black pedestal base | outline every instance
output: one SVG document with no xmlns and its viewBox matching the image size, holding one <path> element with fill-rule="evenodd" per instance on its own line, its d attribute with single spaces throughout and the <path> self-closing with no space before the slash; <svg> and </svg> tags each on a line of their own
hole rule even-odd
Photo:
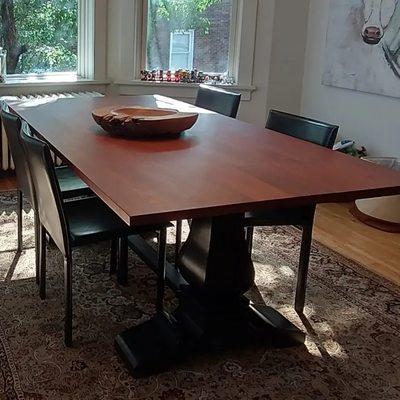
<svg viewBox="0 0 400 400">
<path fill-rule="evenodd" d="M 183 359 L 193 352 L 223 350 L 230 347 L 262 342 L 273 346 L 286 347 L 304 343 L 305 335 L 279 313 L 268 306 L 256 307 L 243 295 L 250 289 L 254 281 L 254 270 L 245 236 L 244 215 L 231 215 L 205 219 L 196 219 L 192 221 L 189 237 L 181 249 L 177 262 L 179 269 L 167 262 L 165 266 L 165 281 L 174 291 L 179 301 L 179 307 L 171 314 L 159 313 L 148 321 L 118 335 L 115 342 L 117 349 L 135 376 L 142 376 L 162 371 L 179 359 Z M 155 252 L 140 236 L 131 236 L 128 241 L 129 245 L 149 266 L 158 271 L 157 257 Z"/>
<path fill-rule="evenodd" d="M 273 347 L 288 347 L 303 344 L 306 335 L 271 307 L 257 307 L 249 303 L 243 296 L 237 304 L 218 304 L 212 309 L 205 310 L 201 305 L 193 303 L 193 298 L 188 297 L 186 302 L 182 297 L 180 306 L 170 315 L 166 313 L 160 313 L 149 320 L 118 335 L 115 341 L 117 350 L 135 377 L 140 377 L 164 371 L 175 363 L 188 357 L 193 353 L 221 351 L 234 347 L 257 343 L 267 344 Z"/>
<path fill-rule="evenodd" d="M 175 360 L 185 352 L 185 341 L 180 332 L 176 323 L 170 320 L 168 315 L 163 314 L 158 314 L 149 320 L 138 326 L 129 329 L 119 334 L 115 340 L 115 345 L 117 350 L 134 377 L 141 377 L 166 370 Z"/>
</svg>

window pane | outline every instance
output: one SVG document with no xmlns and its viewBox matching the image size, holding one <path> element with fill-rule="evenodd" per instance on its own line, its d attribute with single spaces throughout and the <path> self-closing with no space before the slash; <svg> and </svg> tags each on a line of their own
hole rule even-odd
<svg viewBox="0 0 400 400">
<path fill-rule="evenodd" d="M 172 70 L 185 69 L 190 69 L 191 67 L 188 56 L 188 54 L 172 54 L 171 57 L 170 67 L 168 67 Z"/>
<path fill-rule="evenodd" d="M 13 1 L 4 1 L 1 10 L 1 27 L 0 36 L 1 45 L 7 52 L 7 74 L 14 74 L 56 72 L 77 71 L 78 25 L 78 0 L 15 0 Z"/>
<path fill-rule="evenodd" d="M 148 0 L 148 14 L 147 61 L 146 69 L 150 70 L 157 69 L 188 69 L 187 65 L 192 63 L 183 57 L 177 58 L 175 53 L 190 51 L 190 35 L 176 34 L 180 31 L 185 33 L 193 30 L 193 68 L 203 72 L 223 73 L 228 72 L 232 0 Z M 171 46 L 171 36 L 173 41 Z"/>
<path fill-rule="evenodd" d="M 170 50 L 174 53 L 189 53 L 190 49 L 190 35 L 186 33 L 173 33 L 172 38 L 172 50 Z"/>
</svg>

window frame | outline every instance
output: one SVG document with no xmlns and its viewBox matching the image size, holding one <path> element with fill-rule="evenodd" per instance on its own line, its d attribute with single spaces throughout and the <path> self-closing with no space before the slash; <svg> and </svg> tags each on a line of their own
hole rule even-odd
<svg viewBox="0 0 400 400">
<path fill-rule="evenodd" d="M 62 82 L 64 77 L 66 82 L 82 79 L 91 80 L 95 80 L 95 49 L 96 23 L 100 17 L 98 8 L 95 0 L 78 0 L 78 39 L 77 62 L 77 71 L 72 71 L 56 72 L 16 74 L 6 74 L 6 84 L 18 81 L 46 81 L 46 77 L 48 81 Z"/>
<path fill-rule="evenodd" d="M 140 59 L 135 64 L 134 79 L 140 79 L 140 71 L 145 70 L 147 63 L 147 39 L 148 17 L 148 0 L 135 0 L 135 7 L 136 25 L 140 25 L 140 36 L 136 36 L 135 41 L 135 47 L 138 48 L 138 42 L 140 42 Z M 237 41 L 238 40 L 237 33 L 237 27 L 239 15 L 239 3 L 245 0 L 232 0 L 230 31 L 228 58 L 228 76 L 233 76 L 237 83 L 239 77 L 237 74 L 238 69 Z M 212 71 L 207 71 L 208 73 L 212 73 Z"/>
<path fill-rule="evenodd" d="M 143 38 L 147 36 L 143 35 L 143 23 L 144 19 L 143 0 L 120 0 L 114 2 L 109 13 L 109 20 L 110 26 L 108 39 L 111 44 L 108 49 L 108 63 L 109 77 L 113 83 L 110 88 L 111 92 L 123 95 L 152 94 L 157 93 L 161 95 L 183 99 L 195 99 L 199 84 L 192 83 L 156 82 L 140 80 L 140 72 L 143 68 L 144 53 Z M 237 6 L 237 22 L 234 35 L 236 39 L 231 43 L 234 48 L 233 59 L 234 67 L 232 68 L 236 83 L 228 86 L 223 84 L 216 86 L 226 87 L 242 94 L 242 101 L 251 101 L 253 92 L 258 91 L 253 82 L 255 77 L 254 72 L 257 22 L 257 14 L 261 5 L 258 0 L 236 0 Z M 269 45 L 266 49 L 266 56 L 269 57 Z M 271 5 L 271 15 L 273 12 L 273 5 Z"/>
</svg>

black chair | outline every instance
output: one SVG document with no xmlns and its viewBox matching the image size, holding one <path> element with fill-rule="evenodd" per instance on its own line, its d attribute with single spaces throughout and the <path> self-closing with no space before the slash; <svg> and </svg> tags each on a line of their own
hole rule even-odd
<svg viewBox="0 0 400 400">
<path fill-rule="evenodd" d="M 295 225 L 302 227 L 302 239 L 299 263 L 295 301 L 295 310 L 303 314 L 305 299 L 308 269 L 312 239 L 312 233 L 315 210 L 315 205 L 302 207 L 283 209 L 274 209 L 255 211 L 247 213 L 245 223 L 247 227 L 247 237 L 249 248 L 251 254 L 254 227 L 261 226 Z M 339 127 L 322 122 L 274 110 L 271 110 L 267 121 L 266 128 L 329 148 L 332 148 L 336 139 Z"/>
<path fill-rule="evenodd" d="M 238 111 L 240 103 L 241 98 L 241 94 L 230 92 L 213 86 L 205 85 L 200 85 L 198 91 L 195 103 L 197 107 L 203 108 L 229 117 L 236 118 Z"/>
<path fill-rule="evenodd" d="M 306 141 L 323 146 L 323 147 L 332 148 L 335 143 L 339 127 L 335 125 L 328 124 L 320 121 L 275 110 L 270 110 L 266 125 L 266 128 L 281 133 Z"/>
<path fill-rule="evenodd" d="M 160 231 L 160 246 L 159 263 L 159 273 L 157 297 L 157 308 L 162 310 L 162 300 L 164 289 L 166 225 L 159 225 L 130 228 L 99 199 L 95 197 L 68 202 L 62 202 L 60 187 L 48 145 L 21 130 L 21 140 L 23 144 L 29 168 L 33 191 L 34 204 L 38 214 L 40 223 L 39 233 L 40 251 L 40 284 L 42 297 L 45 296 L 46 252 L 45 239 L 47 233 L 64 256 L 65 325 L 65 345 L 72 346 L 72 328 L 73 314 L 72 291 L 72 248 L 106 240 L 112 240 L 111 269 L 115 269 L 115 263 L 118 263 L 118 271 L 126 271 L 127 255 L 128 251 L 126 237 L 130 235 Z M 116 240 L 118 244 L 118 253 L 115 244 Z"/>
<path fill-rule="evenodd" d="M 195 103 L 197 107 L 203 108 L 232 118 L 236 118 L 241 100 L 241 94 L 231 92 L 215 87 L 207 85 L 200 85 L 198 91 Z M 175 255 L 175 261 L 177 260 L 181 246 L 182 240 L 182 220 L 178 220 L 176 223 L 176 232 Z"/>
<path fill-rule="evenodd" d="M 34 207 L 32 190 L 30 180 L 26 173 L 27 169 L 26 160 L 20 136 L 22 123 L 19 117 L 10 113 L 3 108 L 1 112 L 1 119 L 8 139 L 10 151 L 14 163 L 17 181 L 17 230 L 18 240 L 17 251 L 21 252 L 23 243 L 22 236 L 22 217 L 23 195 L 27 198 L 32 207 Z M 66 166 L 56 167 L 56 176 L 59 182 L 63 199 L 70 199 L 76 197 L 91 195 L 92 193 L 86 184 L 79 178 Z M 36 268 L 36 280 L 39 284 L 38 269 L 38 235 L 37 224 L 35 223 Z M 35 211 L 35 222 L 37 216 Z"/>
</svg>

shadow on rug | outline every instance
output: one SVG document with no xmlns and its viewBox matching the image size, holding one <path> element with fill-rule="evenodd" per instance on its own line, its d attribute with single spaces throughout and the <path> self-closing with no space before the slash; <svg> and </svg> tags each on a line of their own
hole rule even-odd
<svg viewBox="0 0 400 400">
<path fill-rule="evenodd" d="M 400 296 L 399 288 L 368 272 L 359 266 L 317 243 L 313 244 L 305 319 L 301 320 L 292 308 L 293 292 L 300 239 L 299 232 L 293 228 L 270 228 L 256 230 L 253 258 L 255 263 L 257 287 L 249 294 L 255 303 L 264 302 L 276 308 L 294 323 L 308 333 L 306 346 L 279 350 L 260 345 L 218 354 L 199 355 L 184 362 L 170 371 L 150 378 L 135 380 L 130 376 L 114 350 L 113 341 L 118 332 L 149 318 L 154 312 L 155 276 L 134 254 L 130 253 L 130 280 L 128 288 L 120 288 L 108 272 L 109 248 L 108 242 L 74 251 L 74 348 L 66 349 L 63 345 L 63 281 L 62 258 L 54 247 L 48 249 L 48 300 L 40 301 L 34 279 L 33 215 L 27 206 L 24 224 L 24 250 L 18 258 L 16 252 L 15 198 L 10 195 L 0 195 L 0 399 L 210 399 L 298 400 L 305 399 L 400 399 L 400 308 L 395 306 Z M 173 296 L 168 292 L 167 301 L 172 307 Z M 169 238 L 171 255 L 173 239 L 172 231 Z"/>
</svg>

